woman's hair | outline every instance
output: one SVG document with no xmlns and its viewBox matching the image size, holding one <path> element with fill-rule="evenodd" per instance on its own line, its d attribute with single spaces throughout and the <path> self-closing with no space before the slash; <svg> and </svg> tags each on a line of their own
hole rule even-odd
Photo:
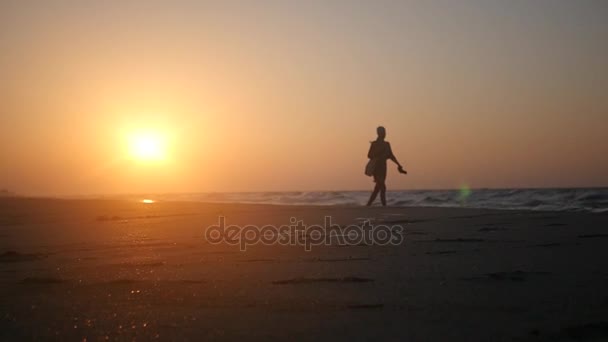
<svg viewBox="0 0 608 342">
<path fill-rule="evenodd" d="M 377 129 L 377 134 L 379 138 L 384 138 L 386 135 L 386 131 L 384 127 L 382 126 L 378 126 Z"/>
</svg>

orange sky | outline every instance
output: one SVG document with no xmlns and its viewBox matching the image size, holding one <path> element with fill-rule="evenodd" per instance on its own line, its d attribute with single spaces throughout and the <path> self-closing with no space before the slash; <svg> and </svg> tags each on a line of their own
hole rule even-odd
<svg viewBox="0 0 608 342">
<path fill-rule="evenodd" d="M 38 195 L 155 192 L 322 190 L 370 189 L 371 179 L 363 175 L 369 141 L 375 138 L 375 126 L 385 125 L 394 151 L 411 174 L 405 177 L 390 169 L 388 189 L 476 187 L 560 187 L 608 185 L 608 98 L 605 93 L 608 88 L 608 3 L 599 1 L 563 1 L 505 2 L 479 1 L 369 2 L 365 1 L 295 2 L 102 1 L 2 1 L 0 11 L 0 186 L 23 194 Z M 165 138 L 166 156 L 163 160 L 140 160 L 129 155 L 129 133 L 154 130 Z"/>
</svg>

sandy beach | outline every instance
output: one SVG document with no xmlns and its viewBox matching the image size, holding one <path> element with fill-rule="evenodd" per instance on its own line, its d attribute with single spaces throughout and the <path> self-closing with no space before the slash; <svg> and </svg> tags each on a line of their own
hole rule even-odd
<svg viewBox="0 0 608 342">
<path fill-rule="evenodd" d="M 394 208 L 342 206 L 290 206 L 172 202 L 145 204 L 133 201 L 29 199 L 7 198 L 0 200 L 0 340 L 60 339 L 65 340 L 168 340 L 239 339 L 362 340 L 377 339 L 422 341 L 469 340 L 485 341 L 608 340 L 608 231 L 608 214 L 429 208 Z M 231 224 L 288 224 L 291 216 L 310 224 L 322 224 L 326 215 L 339 225 L 359 224 L 364 219 L 404 227 L 403 242 L 398 245 L 313 246 L 310 252 L 301 246 L 255 245 L 242 252 L 237 245 L 209 243 L 204 237 L 205 228 L 216 223 L 221 215 Z"/>
</svg>

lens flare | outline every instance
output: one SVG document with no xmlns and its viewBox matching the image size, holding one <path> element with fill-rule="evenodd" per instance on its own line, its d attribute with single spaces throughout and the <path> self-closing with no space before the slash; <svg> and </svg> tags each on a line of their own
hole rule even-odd
<svg viewBox="0 0 608 342">
<path fill-rule="evenodd" d="M 468 197 L 472 194 L 472 190 L 470 189 L 469 185 L 465 183 L 466 184 L 462 184 L 459 189 L 459 200 L 462 201 L 466 201 Z"/>
</svg>

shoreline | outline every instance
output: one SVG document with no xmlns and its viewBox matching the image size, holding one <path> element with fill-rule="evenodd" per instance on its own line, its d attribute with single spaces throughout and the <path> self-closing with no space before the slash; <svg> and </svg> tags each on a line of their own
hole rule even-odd
<svg viewBox="0 0 608 342">
<path fill-rule="evenodd" d="M 602 208 L 598 211 L 580 209 L 564 210 L 535 209 L 517 208 L 496 208 L 484 207 L 439 205 L 435 206 L 429 205 L 388 205 L 384 207 L 377 203 L 370 208 L 362 204 L 320 204 L 298 203 L 274 203 L 237 201 L 233 202 L 223 201 L 181 200 L 175 200 L 153 199 L 154 202 L 149 205 L 171 204 L 215 206 L 222 205 L 264 206 L 279 207 L 329 208 L 363 208 L 393 210 L 419 209 L 426 210 L 433 210 L 437 209 L 454 210 L 493 211 L 500 211 L 518 213 L 548 213 L 571 214 L 581 214 L 604 215 L 608 215 L 608 208 Z M 94 202 L 119 203 L 126 203 L 144 205 L 143 199 L 154 198 L 154 196 L 141 196 L 137 199 L 133 198 L 75 198 L 61 197 L 15 196 L 13 197 L 0 197 L 0 205 L 2 202 L 21 201 L 55 201 L 79 203 Z"/>
</svg>

